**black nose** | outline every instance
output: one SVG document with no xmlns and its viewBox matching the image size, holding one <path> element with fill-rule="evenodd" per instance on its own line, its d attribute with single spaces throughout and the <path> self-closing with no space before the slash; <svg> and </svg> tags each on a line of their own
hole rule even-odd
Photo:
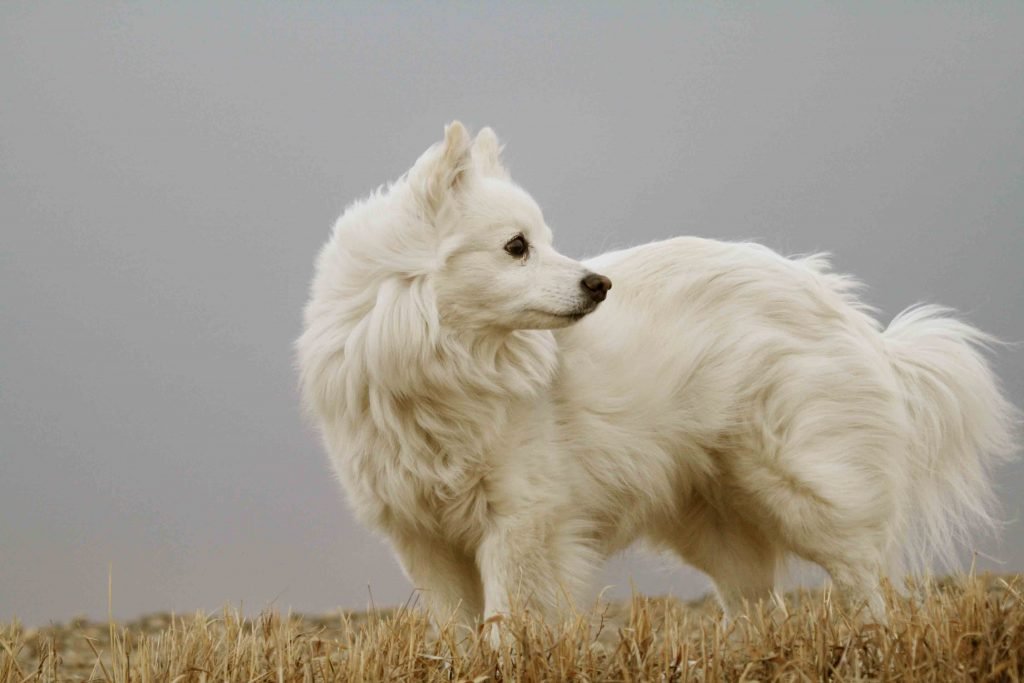
<svg viewBox="0 0 1024 683">
<path fill-rule="evenodd" d="M 581 285 L 583 289 L 590 297 L 593 301 L 598 302 L 605 300 L 608 291 L 612 286 L 610 279 L 601 275 L 590 273 L 581 280 Z"/>
</svg>

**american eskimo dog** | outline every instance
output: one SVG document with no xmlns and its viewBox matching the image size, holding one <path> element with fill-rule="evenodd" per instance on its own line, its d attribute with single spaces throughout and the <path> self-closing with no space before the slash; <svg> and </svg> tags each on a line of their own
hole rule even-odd
<svg viewBox="0 0 1024 683">
<path fill-rule="evenodd" d="M 912 307 L 883 328 L 856 298 L 856 281 L 830 271 L 823 256 L 788 259 L 760 245 L 683 237 L 576 261 L 556 251 L 540 208 L 501 165 L 499 140 L 487 127 L 473 139 L 457 121 L 399 180 L 346 208 L 319 255 L 298 352 L 304 401 L 317 419 L 330 459 L 358 518 L 388 537 L 409 577 L 442 617 L 457 609 L 469 620 L 506 613 L 516 600 L 550 615 L 579 593 L 602 560 L 639 539 L 671 551 L 712 578 L 727 614 L 771 593 L 781 561 L 792 554 L 821 565 L 845 595 L 881 613 L 880 579 L 907 558 L 949 553 L 968 528 L 992 525 L 989 467 L 1012 453 L 1014 415 L 979 349 L 991 338 L 933 306 Z"/>
</svg>

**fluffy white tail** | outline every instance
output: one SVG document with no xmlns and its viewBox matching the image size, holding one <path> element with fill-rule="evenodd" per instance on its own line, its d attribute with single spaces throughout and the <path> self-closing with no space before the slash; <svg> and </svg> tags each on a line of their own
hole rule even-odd
<svg viewBox="0 0 1024 683">
<path fill-rule="evenodd" d="M 998 525 L 992 513 L 996 505 L 989 474 L 993 465 L 1014 455 L 1018 413 L 1000 392 L 998 381 L 981 352 L 998 341 L 977 329 L 950 317 L 950 309 L 924 305 L 905 310 L 892 321 L 884 334 L 896 371 L 902 382 L 905 402 L 915 431 L 910 482 L 911 507 L 906 522 L 916 543 L 908 549 L 912 562 L 923 563 L 934 556 L 952 565 L 957 544 L 968 544 L 971 530 L 990 530 Z"/>
</svg>

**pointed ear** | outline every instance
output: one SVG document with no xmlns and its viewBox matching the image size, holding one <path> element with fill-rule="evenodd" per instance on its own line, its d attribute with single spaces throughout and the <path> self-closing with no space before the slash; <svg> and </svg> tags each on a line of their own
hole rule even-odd
<svg viewBox="0 0 1024 683">
<path fill-rule="evenodd" d="M 447 197 L 465 181 L 471 165 L 471 140 L 468 132 L 461 122 L 453 121 L 445 129 L 445 139 L 426 153 L 417 165 L 423 167 L 414 170 L 419 191 L 428 210 L 432 213 L 439 211 Z"/>
<path fill-rule="evenodd" d="M 490 127 L 485 127 L 479 131 L 473 144 L 472 157 L 475 164 L 483 175 L 508 179 L 509 175 L 501 162 L 500 157 L 503 147 L 500 143 L 496 134 Z"/>
</svg>

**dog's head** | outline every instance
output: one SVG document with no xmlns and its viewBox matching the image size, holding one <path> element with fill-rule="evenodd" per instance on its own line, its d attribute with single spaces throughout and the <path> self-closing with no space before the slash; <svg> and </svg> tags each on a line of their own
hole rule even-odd
<svg viewBox="0 0 1024 683">
<path fill-rule="evenodd" d="M 567 326 L 596 309 L 612 286 L 607 277 L 589 271 L 584 265 L 557 252 L 552 246 L 552 234 L 536 202 L 510 178 L 500 159 L 501 148 L 494 132 L 486 127 L 473 140 L 463 125 L 454 121 L 446 128 L 444 140 L 427 151 L 408 174 L 409 186 L 424 217 L 437 234 L 438 256 L 435 269 L 429 276 L 442 322 L 461 327 L 511 329 L 549 329 Z"/>
</svg>

